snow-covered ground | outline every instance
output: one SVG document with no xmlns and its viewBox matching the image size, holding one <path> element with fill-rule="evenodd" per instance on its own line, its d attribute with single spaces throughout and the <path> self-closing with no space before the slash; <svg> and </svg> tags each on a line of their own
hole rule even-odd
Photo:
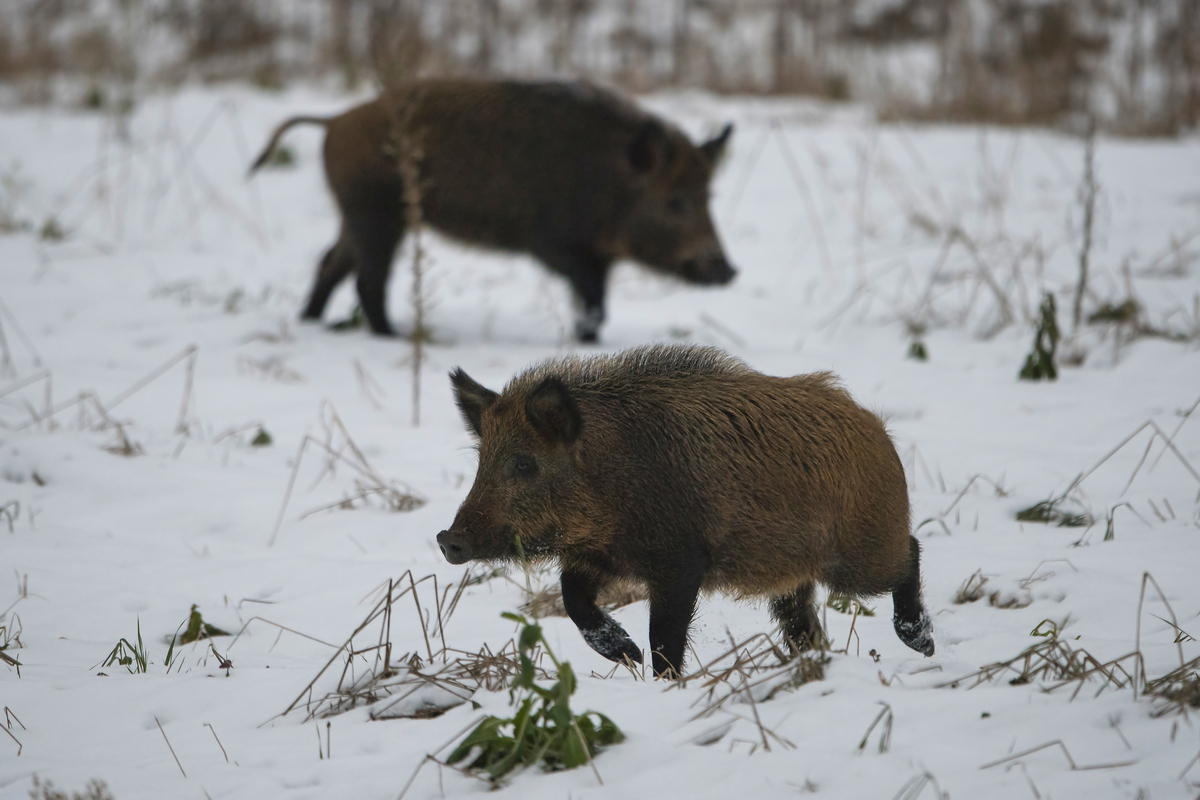
<svg viewBox="0 0 1200 800">
<path fill-rule="evenodd" d="M 22 666 L 0 670 L 0 769 L 0 797 L 26 797 L 35 774 L 71 791 L 99 777 L 119 800 L 148 797 L 395 797 L 424 758 L 483 713 L 506 714 L 508 693 L 488 691 L 436 718 L 370 721 L 369 706 L 315 722 L 287 709 L 376 603 L 391 577 L 437 575 L 441 589 L 464 578 L 435 548 L 474 476 L 474 451 L 453 404 L 446 373 L 457 365 L 495 389 L 528 364 L 571 349 L 569 292 L 529 260 L 468 250 L 429 236 L 428 316 L 435 338 L 421 367 L 420 427 L 413 427 L 411 345 L 295 323 L 316 260 L 335 235 L 337 219 L 322 182 L 317 130 L 292 132 L 298 167 L 244 179 L 247 163 L 280 118 L 345 108 L 351 99 L 310 90 L 271 95 L 225 87 L 144 100 L 123 140 L 109 119 L 65 110 L 9 110 L 0 116 L 0 215 L 32 227 L 0 237 L 0 319 L 5 357 L 0 394 L 0 642 Z M 1068 333 L 1082 224 L 1083 143 L 1054 133 L 1027 130 L 877 126 L 856 108 L 678 94 L 644 101 L 700 137 L 730 118 L 738 124 L 731 155 L 713 187 L 714 214 L 740 278 L 724 290 L 691 289 L 622 265 L 612 283 L 603 350 L 662 340 L 718 344 L 772 375 L 834 369 L 859 400 L 886 416 L 907 470 L 938 654 L 926 661 L 893 635 L 888 598 L 869 601 L 874 617 L 825 611 L 834 653 L 824 680 L 755 704 L 731 703 L 704 720 L 700 680 L 681 690 L 610 669 L 564 618 L 546 618 L 548 641 L 582 676 L 573 708 L 603 711 L 628 734 L 586 770 L 519 774 L 498 795 L 517 798 L 937 797 L 1194 798 L 1200 786 L 1196 721 L 1094 678 L 1047 693 L 1048 680 L 949 683 L 1033 646 L 1054 623 L 1061 643 L 1106 663 L 1139 649 L 1151 680 L 1196 657 L 1200 632 L 1200 420 L 1185 417 L 1200 396 L 1200 241 L 1200 141 L 1099 140 L 1095 154 L 1099 188 L 1088 311 L 1137 295 L 1145 324 L 1193 338 L 1187 343 L 1090 326 L 1071 347 L 1085 359 L 1052 383 L 1017 382 L 1042 291 L 1057 292 L 1060 325 Z M 503 647 L 516 629 L 498 615 L 524 602 L 517 575 L 466 587 L 443 635 L 451 648 Z M 273 546 L 269 543 L 306 434 L 346 455 L 347 432 L 378 475 L 428 501 L 409 513 L 388 510 L 378 496 L 302 516 L 359 493 L 363 478 L 343 462 L 331 472 L 318 445 L 307 446 Z M 772 630 L 765 604 L 703 599 L 693 628 L 695 656 L 706 663 L 753 634 Z M 214 640 L 233 668 L 222 670 L 206 645 L 187 646 L 167 674 L 167 641 L 195 603 L 208 621 L 241 637 Z M 1016 511 L 1062 493 L 1097 463 L 1071 493 L 1065 510 L 1093 515 L 1091 528 L 1018 523 Z M 408 791 L 413 799 L 485 793 L 476 780 L 427 765 Z M 395 652 L 429 654 L 411 598 L 405 595 L 390 623 Z M 146 675 L 100 664 L 121 637 L 135 641 L 139 627 L 152 662 Z M 410 327 L 408 248 L 398 258 L 390 289 L 390 314 L 401 331 Z M 648 609 L 639 602 L 615 613 L 645 650 Z M 955 603 L 957 590 L 978 570 L 987 580 L 979 601 Z M 355 301 L 350 285 L 337 293 L 327 319 L 347 316 Z M 61 242 L 37 236 L 49 218 L 67 233 Z M 919 329 L 930 360 L 905 358 Z M 429 581 L 418 596 L 427 616 L 438 616 Z M 1058 746 L 983 768 L 1055 740 Z M 261 426 L 274 443 L 250 445 Z M 378 642 L 377 624 L 356 645 Z"/>
</svg>

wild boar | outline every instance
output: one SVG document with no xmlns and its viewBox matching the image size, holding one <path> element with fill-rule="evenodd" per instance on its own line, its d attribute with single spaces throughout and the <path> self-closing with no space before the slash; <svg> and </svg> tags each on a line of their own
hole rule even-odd
<svg viewBox="0 0 1200 800">
<path fill-rule="evenodd" d="M 433 79 L 400 84 L 368 103 L 331 118 L 295 117 L 280 124 L 251 168 L 251 174 L 266 163 L 282 135 L 295 124 L 319 124 L 325 126 L 324 171 L 343 218 L 338 240 L 323 256 L 302 318 L 318 321 L 334 288 L 352 272 L 357 272 L 357 290 L 363 312 L 375 334 L 393 334 L 385 310 L 386 285 L 394 254 L 406 231 L 406 193 L 397 153 L 405 146 L 418 176 L 422 220 L 443 234 L 468 244 L 531 255 L 570 282 L 577 302 L 575 334 L 579 341 L 594 342 L 605 316 L 605 287 L 610 268 L 618 259 L 631 259 L 657 272 L 700 285 L 727 285 L 734 276 L 707 208 L 709 184 L 733 127 L 697 147 L 677 128 L 614 93 L 587 83 Z"/>
<path fill-rule="evenodd" d="M 450 528 L 436 536 L 442 553 L 454 565 L 476 560 L 553 559 L 559 563 L 565 609 L 591 647 L 611 660 L 641 662 L 642 654 L 622 626 L 596 606 L 597 591 L 615 579 L 644 583 L 649 597 L 652 664 L 657 677 L 679 673 L 699 591 L 721 590 L 742 597 L 766 596 L 787 641 L 798 650 L 824 642 L 814 602 L 814 583 L 857 598 L 892 593 L 895 632 L 907 646 L 928 656 L 934 653 L 931 623 L 921 601 L 920 544 L 910 533 L 910 511 L 903 467 L 881 419 L 857 404 L 829 372 L 783 378 L 764 375 L 717 349 L 691 346 L 646 346 L 610 356 L 551 360 L 516 376 L 499 394 L 481 386 L 460 369 L 450 374 L 457 405 L 480 446 L 478 473 Z"/>
</svg>

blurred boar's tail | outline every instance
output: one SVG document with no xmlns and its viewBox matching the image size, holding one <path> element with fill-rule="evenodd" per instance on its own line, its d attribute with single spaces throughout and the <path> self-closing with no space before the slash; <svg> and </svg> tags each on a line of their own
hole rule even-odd
<svg viewBox="0 0 1200 800">
<path fill-rule="evenodd" d="M 299 124 L 310 124 L 326 126 L 334 117 L 323 117 L 297 116 L 286 120 L 277 127 L 261 153 L 248 170 L 247 177 L 249 178 L 269 160 L 282 136 L 292 127 Z"/>
</svg>

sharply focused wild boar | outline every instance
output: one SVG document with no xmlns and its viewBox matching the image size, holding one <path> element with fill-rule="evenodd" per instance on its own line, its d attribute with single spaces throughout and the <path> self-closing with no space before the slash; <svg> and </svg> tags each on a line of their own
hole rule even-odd
<svg viewBox="0 0 1200 800">
<path fill-rule="evenodd" d="M 576 338 L 593 342 L 604 319 L 605 282 L 613 262 L 626 258 L 694 284 L 722 285 L 734 277 L 708 211 L 708 190 L 713 171 L 733 128 L 696 147 L 680 130 L 614 94 L 589 84 L 445 79 L 403 83 L 374 100 L 333 118 L 298 117 L 282 122 L 251 169 L 251 174 L 268 160 L 281 136 L 293 125 L 307 123 L 325 125 L 324 165 L 328 183 L 342 213 L 340 238 L 322 257 L 303 318 L 319 319 L 334 288 L 354 271 L 362 309 L 374 333 L 392 334 L 385 310 L 385 289 L 394 253 L 405 234 L 405 189 L 397 153 L 404 146 L 420 177 L 420 208 L 423 219 L 436 230 L 465 243 L 531 255 L 571 282 L 577 302 Z"/>
<path fill-rule="evenodd" d="M 551 360 L 516 377 L 498 394 L 476 383 L 460 369 L 450 375 L 459 409 L 480 445 L 477 476 L 451 527 L 436 537 L 443 554 L 453 564 L 485 560 L 552 559 L 560 562 L 563 605 L 591 647 L 610 660 L 642 662 L 642 653 L 619 624 L 595 605 L 598 591 L 614 579 L 644 582 L 650 598 L 650 642 L 655 675 L 678 674 L 699 591 L 722 590 L 741 596 L 766 596 L 788 642 L 802 649 L 824 641 L 814 602 L 814 582 L 855 597 L 892 593 L 895 632 L 907 646 L 928 656 L 934 653 L 931 624 L 921 601 L 920 547 L 909 531 L 910 515 L 905 478 L 899 458 L 880 418 L 856 404 L 828 372 L 780 379 L 764 375 L 714 348 L 651 345 L 612 356 Z"/>
</svg>

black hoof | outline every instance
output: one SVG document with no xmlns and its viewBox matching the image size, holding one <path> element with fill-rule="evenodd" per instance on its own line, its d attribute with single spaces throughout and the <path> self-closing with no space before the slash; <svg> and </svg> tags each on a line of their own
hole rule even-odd
<svg viewBox="0 0 1200 800">
<path fill-rule="evenodd" d="M 927 614 L 923 613 L 918 619 L 909 621 L 894 617 L 894 629 L 899 639 L 908 647 L 928 657 L 934 655 L 935 647 L 932 635 L 932 623 Z"/>
<path fill-rule="evenodd" d="M 591 629 L 581 629 L 581 633 L 590 647 L 605 658 L 618 663 L 632 662 L 638 664 L 643 664 L 643 655 L 641 651 L 628 635 L 621 625 L 610 617 L 606 617 L 604 623 L 599 627 Z"/>
</svg>

